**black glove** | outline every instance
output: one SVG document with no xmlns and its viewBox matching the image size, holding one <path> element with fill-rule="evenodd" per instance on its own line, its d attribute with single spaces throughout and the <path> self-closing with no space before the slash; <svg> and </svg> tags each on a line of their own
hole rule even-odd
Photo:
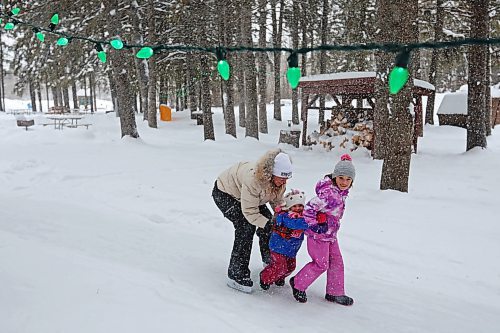
<svg viewBox="0 0 500 333">
<path fill-rule="evenodd" d="M 270 234 L 272 230 L 272 226 L 274 222 L 273 223 L 273 219 L 272 219 L 268 220 L 268 221 L 264 227 L 265 228 L 262 228 L 264 233 L 269 234 Z"/>
</svg>

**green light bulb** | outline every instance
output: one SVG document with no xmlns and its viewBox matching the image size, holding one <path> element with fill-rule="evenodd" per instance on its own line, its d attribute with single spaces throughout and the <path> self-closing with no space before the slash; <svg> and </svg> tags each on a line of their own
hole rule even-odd
<svg viewBox="0 0 500 333">
<path fill-rule="evenodd" d="M 217 69 L 222 78 L 227 81 L 229 79 L 230 75 L 230 67 L 227 61 L 225 60 L 220 60 L 217 65 Z"/>
<path fill-rule="evenodd" d="M 409 73 L 408 68 L 404 67 L 399 67 L 395 66 L 389 75 L 389 90 L 390 94 L 397 94 L 404 86 L 408 80 L 409 76 Z"/>
<path fill-rule="evenodd" d="M 11 10 L 11 12 L 14 16 L 15 15 L 19 14 L 20 10 L 20 8 L 15 8 Z"/>
<path fill-rule="evenodd" d="M 115 39 L 110 42 L 110 43 L 112 47 L 118 50 L 122 49 L 124 45 L 123 46 L 123 42 L 119 39 Z"/>
<path fill-rule="evenodd" d="M 143 59 L 147 59 L 151 57 L 154 53 L 153 49 L 150 47 L 144 47 L 140 49 L 136 55 L 137 58 Z"/>
<path fill-rule="evenodd" d="M 106 63 L 107 57 L 107 56 L 105 51 L 99 51 L 97 55 L 100 61 L 104 63 Z"/>
<path fill-rule="evenodd" d="M 37 32 L 36 35 L 37 39 L 42 42 L 44 42 L 45 38 L 44 34 L 41 32 Z"/>
<path fill-rule="evenodd" d="M 286 76 L 287 76 L 287 79 L 292 89 L 294 89 L 298 86 L 301 75 L 301 71 L 299 67 L 291 67 L 289 68 L 288 68 Z"/>
<path fill-rule="evenodd" d="M 69 42 L 69 40 L 67 38 L 63 37 L 62 37 L 58 39 L 57 44 L 57 45 L 62 46 L 64 46 L 68 44 Z"/>
<path fill-rule="evenodd" d="M 55 25 L 57 25 L 59 22 L 59 17 L 57 13 L 53 15 L 51 19 L 51 23 Z"/>
<path fill-rule="evenodd" d="M 5 28 L 4 26 L 5 30 L 12 30 L 15 26 L 12 22 L 8 22 L 5 26 Z"/>
</svg>

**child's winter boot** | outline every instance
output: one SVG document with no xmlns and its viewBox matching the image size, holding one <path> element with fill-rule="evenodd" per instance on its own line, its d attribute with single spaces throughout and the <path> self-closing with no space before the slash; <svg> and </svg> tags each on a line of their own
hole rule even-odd
<svg viewBox="0 0 500 333">
<path fill-rule="evenodd" d="M 283 278 L 284 279 L 280 279 L 275 282 L 276 287 L 277 286 L 281 286 L 280 287 L 285 285 L 285 279 Z"/>
<path fill-rule="evenodd" d="M 267 284 L 263 282 L 262 278 L 260 278 L 260 287 L 264 290 L 268 290 L 270 288 L 270 284 Z"/>
<path fill-rule="evenodd" d="M 354 300 L 350 297 L 345 295 L 337 296 L 327 294 L 326 293 L 325 298 L 327 301 L 337 303 L 345 306 L 349 306 L 353 304 Z"/>
<path fill-rule="evenodd" d="M 292 288 L 294 298 L 298 301 L 298 302 L 303 303 L 307 302 L 307 296 L 305 291 L 301 291 L 295 288 L 294 283 L 294 278 L 293 276 L 290 280 L 290 284 Z"/>
</svg>

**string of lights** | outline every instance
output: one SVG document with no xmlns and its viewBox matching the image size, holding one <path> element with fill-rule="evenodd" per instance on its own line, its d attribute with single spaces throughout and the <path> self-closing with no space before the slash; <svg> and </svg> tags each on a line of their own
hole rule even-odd
<svg viewBox="0 0 500 333">
<path fill-rule="evenodd" d="M 43 27 L 21 20 L 17 16 L 21 11 L 18 7 L 8 11 L 0 10 L 0 25 L 3 17 L 8 20 L 3 29 L 13 30 L 17 24 L 30 27 L 40 42 L 45 42 L 45 32 L 59 37 L 55 44 L 62 47 L 67 45 L 73 40 L 78 40 L 94 44 L 98 57 L 104 64 L 107 60 L 107 55 L 103 46 L 110 45 L 114 50 L 129 49 L 139 49 L 135 56 L 141 59 L 147 59 L 163 51 L 193 51 L 213 53 L 217 59 L 217 69 L 223 80 L 228 80 L 230 76 L 230 66 L 226 59 L 228 52 L 289 52 L 287 78 L 292 89 L 297 88 L 301 75 L 301 71 L 298 65 L 298 54 L 321 51 L 343 51 L 348 52 L 371 51 L 378 51 L 398 53 L 394 67 L 389 76 L 389 92 L 396 95 L 404 86 L 409 78 L 408 65 L 411 51 L 418 49 L 438 49 L 477 45 L 493 45 L 500 44 L 500 38 L 465 38 L 448 41 L 437 41 L 402 44 L 398 43 L 335 44 L 326 44 L 313 47 L 306 47 L 302 48 L 272 47 L 227 46 L 205 47 L 190 45 L 180 45 L 158 44 L 154 45 L 142 44 L 130 44 L 125 42 L 118 37 L 108 40 L 100 40 L 60 31 L 56 29 L 59 24 L 59 15 L 56 13 L 52 16 L 48 27 Z"/>
</svg>

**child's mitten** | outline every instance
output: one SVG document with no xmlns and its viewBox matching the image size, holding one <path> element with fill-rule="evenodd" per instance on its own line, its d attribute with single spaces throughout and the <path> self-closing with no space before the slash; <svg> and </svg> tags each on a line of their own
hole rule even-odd
<svg viewBox="0 0 500 333">
<path fill-rule="evenodd" d="M 327 217 L 326 213 L 322 212 L 318 212 L 316 218 L 318 224 L 325 224 L 327 221 Z"/>
<path fill-rule="evenodd" d="M 321 224 L 317 224 L 310 227 L 310 230 L 316 233 L 322 234 L 327 232 L 328 230 L 328 225 L 327 223 L 323 223 Z"/>
</svg>

